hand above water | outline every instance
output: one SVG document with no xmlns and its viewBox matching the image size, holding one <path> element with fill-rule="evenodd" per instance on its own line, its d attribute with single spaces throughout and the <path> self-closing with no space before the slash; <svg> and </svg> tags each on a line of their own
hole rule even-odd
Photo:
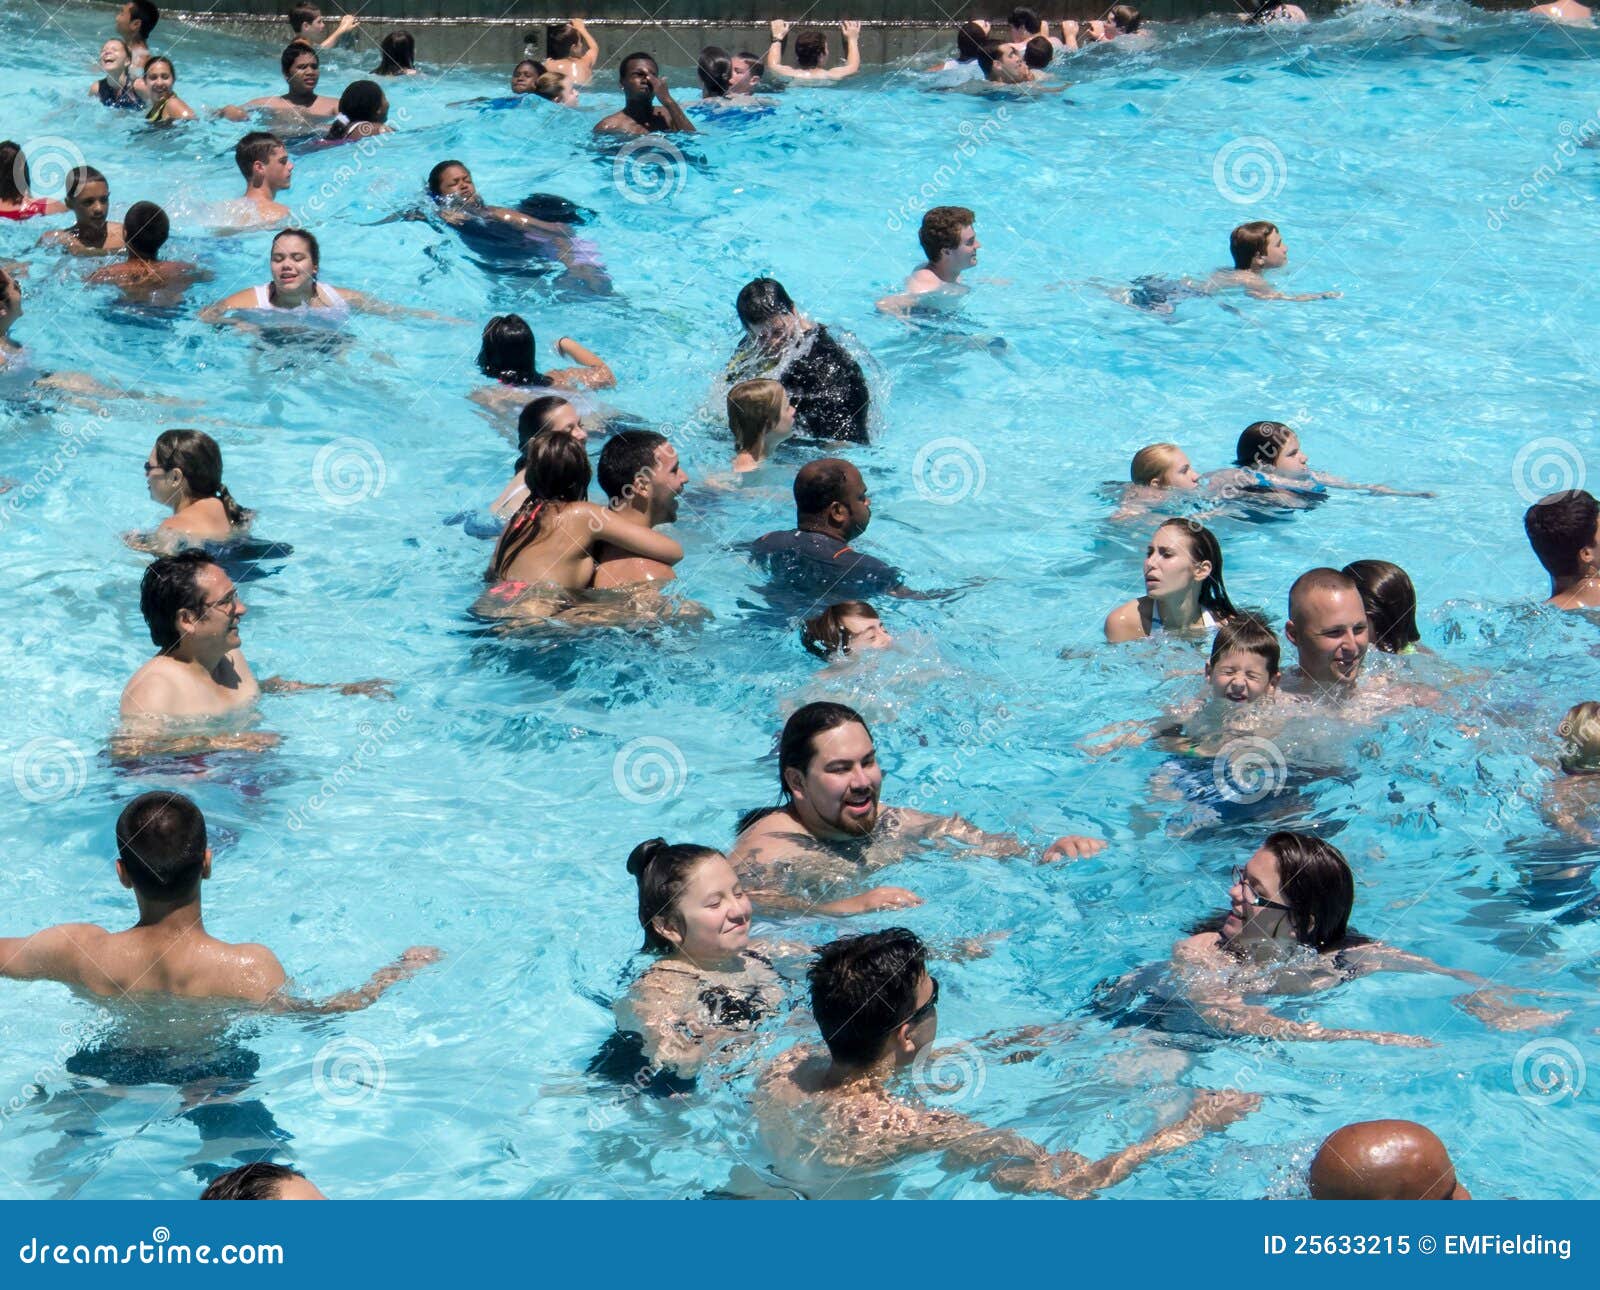
<svg viewBox="0 0 1600 1290">
<path fill-rule="evenodd" d="M 780 19 L 775 19 L 771 21 L 770 28 L 771 34 L 774 41 L 782 41 L 785 37 L 791 26 L 784 20 Z"/>
<path fill-rule="evenodd" d="M 1081 835 L 1068 835 L 1057 838 L 1044 853 L 1041 862 L 1049 862 L 1060 859 L 1076 859 L 1092 857 L 1105 849 L 1108 844 L 1104 839 Z"/>
</svg>

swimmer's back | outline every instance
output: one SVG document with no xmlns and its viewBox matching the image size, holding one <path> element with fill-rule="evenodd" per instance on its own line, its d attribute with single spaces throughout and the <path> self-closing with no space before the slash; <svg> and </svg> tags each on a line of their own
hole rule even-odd
<svg viewBox="0 0 1600 1290">
<path fill-rule="evenodd" d="M 18 941 L 13 949 L 0 949 L 0 972 L 21 979 L 53 979 L 103 998 L 150 995 L 265 1002 L 286 982 L 283 966 L 268 947 L 251 943 L 229 944 L 202 933 L 178 938 L 158 927 L 111 932 L 90 923 L 57 925 Z"/>
</svg>

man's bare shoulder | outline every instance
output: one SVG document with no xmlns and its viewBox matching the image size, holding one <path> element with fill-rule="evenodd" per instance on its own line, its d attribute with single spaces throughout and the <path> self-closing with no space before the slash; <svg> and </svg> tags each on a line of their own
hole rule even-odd
<svg viewBox="0 0 1600 1290">
<path fill-rule="evenodd" d="M 125 717 L 141 717 L 160 716 L 169 712 L 182 692 L 182 666 L 165 655 L 157 655 L 141 666 L 127 682 L 121 700 L 121 714 Z"/>
<path fill-rule="evenodd" d="M 624 112 L 619 111 L 603 119 L 595 125 L 593 133 L 600 134 L 636 135 L 646 133 L 646 129 L 635 121 Z"/>
</svg>

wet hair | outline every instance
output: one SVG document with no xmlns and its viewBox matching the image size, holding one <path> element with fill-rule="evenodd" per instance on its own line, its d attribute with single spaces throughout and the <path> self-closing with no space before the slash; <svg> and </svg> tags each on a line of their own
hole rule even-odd
<svg viewBox="0 0 1600 1290">
<path fill-rule="evenodd" d="M 69 205 L 81 188 L 90 183 L 107 183 L 105 176 L 95 167 L 83 165 L 69 169 L 64 182 L 64 199 Z"/>
<path fill-rule="evenodd" d="M 560 23 L 547 25 L 545 38 L 547 57 L 551 59 L 565 59 L 574 57 L 584 46 L 583 38 L 575 26 L 570 23 Z"/>
<path fill-rule="evenodd" d="M 1267 221 L 1254 221 L 1235 227 L 1230 236 L 1230 251 L 1236 270 L 1250 270 L 1256 254 L 1264 254 L 1271 237 L 1277 230 L 1275 225 Z"/>
<path fill-rule="evenodd" d="M 537 96 L 552 102 L 559 100 L 569 81 L 568 77 L 558 72 L 547 71 L 541 73 L 537 78 L 533 92 Z"/>
<path fill-rule="evenodd" d="M 807 463 L 797 474 L 793 486 L 797 517 L 817 516 L 825 513 L 834 502 L 848 504 L 847 488 L 851 473 L 855 468 L 843 458 L 820 458 Z"/>
<path fill-rule="evenodd" d="M 1390 562 L 1379 560 L 1359 560 L 1346 565 L 1342 572 L 1356 584 L 1367 612 L 1371 643 L 1385 653 L 1398 654 L 1421 639 L 1416 623 L 1417 598 L 1412 581 L 1402 568 Z"/>
<path fill-rule="evenodd" d="M 1164 442 L 1143 447 L 1133 456 L 1130 468 L 1130 481 L 1137 485 L 1158 486 L 1161 479 L 1175 462 L 1180 451 L 1177 444 Z"/>
<path fill-rule="evenodd" d="M 1295 615 L 1296 604 L 1305 600 L 1310 594 L 1320 591 L 1342 592 L 1349 591 L 1360 593 L 1359 585 L 1350 575 L 1340 570 L 1322 566 L 1310 570 L 1299 576 L 1291 586 L 1288 599 L 1288 616 L 1290 620 L 1298 622 Z"/>
<path fill-rule="evenodd" d="M 132 56 L 132 52 L 131 48 L 127 42 L 119 37 L 111 37 L 102 42 L 102 51 L 104 46 L 114 44 L 119 46 L 122 50 L 125 56 L 131 63 Z"/>
<path fill-rule="evenodd" d="M 340 115 L 345 120 L 337 120 L 331 125 L 327 138 L 332 139 L 342 139 L 348 134 L 352 126 L 358 123 L 381 124 L 387 116 L 387 104 L 383 90 L 376 82 L 369 80 L 358 80 L 347 86 L 340 96 L 338 105 Z"/>
<path fill-rule="evenodd" d="M 1572 706 L 1562 718 L 1557 731 L 1564 744 L 1564 750 L 1560 757 L 1560 767 L 1566 774 L 1590 774 L 1600 772 L 1600 702 L 1584 701 Z"/>
<path fill-rule="evenodd" d="M 732 58 L 726 50 L 716 46 L 706 46 L 700 53 L 697 63 L 697 75 L 704 90 L 713 96 L 724 97 L 729 95 L 732 72 Z"/>
<path fill-rule="evenodd" d="M 20 144 L 10 140 L 0 142 L 0 200 L 21 201 L 31 198 L 31 176 L 25 155 Z"/>
<path fill-rule="evenodd" d="M 252 131 L 243 136 L 235 147 L 234 154 L 236 163 L 241 173 L 247 180 L 252 176 L 253 168 L 256 163 L 266 164 L 274 152 L 284 146 L 282 140 L 272 133 L 261 131 Z"/>
<path fill-rule="evenodd" d="M 235 501 L 222 481 L 223 461 L 219 446 L 210 436 L 198 430 L 177 428 L 164 431 L 155 441 L 154 456 L 157 464 L 162 470 L 177 469 L 182 473 L 189 492 L 196 498 L 215 497 L 221 502 L 230 525 L 237 527 L 244 525 L 253 514 Z"/>
<path fill-rule="evenodd" d="M 1112 21 L 1119 31 L 1128 34 L 1133 34 L 1140 30 L 1143 20 L 1139 10 L 1131 5 L 1118 5 L 1111 9 L 1110 13 Z"/>
<path fill-rule="evenodd" d="M 969 21 L 958 26 L 956 30 L 957 46 L 956 61 L 962 63 L 977 61 L 983 57 L 983 49 L 989 38 L 987 30 L 977 23 Z"/>
<path fill-rule="evenodd" d="M 304 1175 L 284 1165 L 266 1162 L 254 1162 L 236 1168 L 218 1176 L 207 1187 L 201 1196 L 200 1200 L 277 1200 L 283 1185 L 296 1178 L 304 1179 Z"/>
<path fill-rule="evenodd" d="M 150 791 L 135 798 L 120 812 L 115 829 L 119 860 L 137 895 L 165 903 L 192 898 L 200 882 L 207 842 L 206 825 L 201 811 L 189 797 L 170 791 Z"/>
<path fill-rule="evenodd" d="M 660 953 L 672 950 L 672 945 L 655 926 L 657 921 L 669 922 L 681 928 L 683 924 L 677 905 L 694 869 L 706 859 L 720 858 L 722 853 L 712 848 L 691 844 L 667 844 L 664 838 L 658 837 L 638 844 L 630 853 L 626 863 L 627 871 L 636 878 L 638 886 L 638 918 L 644 933 L 643 951 Z"/>
<path fill-rule="evenodd" d="M 145 259 L 155 259 L 168 238 L 170 231 L 169 219 L 163 209 L 153 202 L 141 201 L 131 205 L 124 214 L 123 222 L 126 248 Z"/>
<path fill-rule="evenodd" d="M 614 501 L 625 497 L 647 479 L 656 466 L 656 451 L 669 443 L 667 438 L 655 431 L 641 430 L 627 430 L 611 436 L 600 453 L 596 473 L 598 482 L 608 498 Z"/>
<path fill-rule="evenodd" d="M 155 55 L 146 60 L 145 71 L 147 75 L 150 68 L 156 64 L 164 64 L 168 69 L 175 84 L 176 78 L 175 67 L 169 57 L 162 55 Z"/>
<path fill-rule="evenodd" d="M 287 21 L 297 37 L 303 29 L 313 23 L 322 15 L 318 6 L 308 3 L 301 3 L 291 6 L 287 13 Z"/>
<path fill-rule="evenodd" d="M 1055 55 L 1055 46 L 1045 36 L 1034 36 L 1027 41 L 1024 50 L 1024 64 L 1032 70 L 1043 70 L 1049 66 Z"/>
<path fill-rule="evenodd" d="M 314 270 L 320 267 L 320 249 L 317 239 L 310 231 L 300 228 L 286 228 L 277 233 L 272 240 L 271 248 L 275 249 L 277 242 L 285 238 L 290 237 L 298 238 L 307 244 Z"/>
<path fill-rule="evenodd" d="M 519 470 L 524 468 L 528 446 L 533 439 L 546 431 L 548 418 L 558 408 L 569 405 L 571 401 L 559 395 L 546 395 L 533 399 L 522 407 L 518 420 L 518 457 L 517 466 Z"/>
<path fill-rule="evenodd" d="M 1281 672 L 1281 648 L 1278 636 L 1260 616 L 1246 612 L 1241 612 L 1220 624 L 1213 640 L 1207 667 L 1208 674 L 1227 653 L 1248 653 L 1259 657 L 1266 665 L 1269 677 L 1277 675 Z"/>
<path fill-rule="evenodd" d="M 750 281 L 740 290 L 736 302 L 736 310 L 741 323 L 748 329 L 757 329 L 776 318 L 796 313 L 796 308 L 792 299 L 782 285 L 775 279 L 764 277 Z"/>
<path fill-rule="evenodd" d="M 216 565 L 216 560 L 202 549 L 192 548 L 171 555 L 161 556 L 146 568 L 141 580 L 140 607 L 153 643 L 164 653 L 179 644 L 181 637 L 177 624 L 177 614 L 184 609 L 198 615 L 204 612 L 204 594 L 197 581 L 202 568 Z"/>
<path fill-rule="evenodd" d="M 1014 28 L 1018 28 L 1037 35 L 1042 29 L 1042 21 L 1036 12 L 1027 8 L 1019 7 L 1011 11 L 1008 20 L 1008 25 Z"/>
<path fill-rule="evenodd" d="M 140 25 L 140 35 L 146 42 L 158 23 L 160 15 L 157 6 L 149 0 L 126 0 L 131 4 L 133 11 L 132 17 L 138 20 Z"/>
<path fill-rule="evenodd" d="M 545 75 L 547 70 L 544 63 L 536 59 L 524 58 L 514 65 L 512 75 L 514 79 L 517 71 L 526 66 L 534 69 L 536 77 Z"/>
<path fill-rule="evenodd" d="M 960 245 L 962 228 L 971 227 L 975 222 L 974 212 L 967 208 L 956 206 L 938 206 L 930 209 L 924 214 L 919 229 L 918 236 L 921 247 L 930 265 L 936 264 L 942 251 L 957 249 Z"/>
<path fill-rule="evenodd" d="M 981 70 L 986 78 L 992 80 L 996 64 L 1001 60 L 1003 53 L 1003 43 L 990 37 L 986 39 L 980 49 L 977 60 Z"/>
<path fill-rule="evenodd" d="M 1355 894 L 1352 871 L 1342 854 L 1333 846 L 1309 834 L 1281 831 L 1269 835 L 1261 847 L 1277 858 L 1281 898 L 1290 906 L 1288 918 L 1297 941 L 1321 951 L 1341 945 L 1346 939 Z"/>
<path fill-rule="evenodd" d="M 1597 526 L 1600 521 L 1600 503 L 1587 491 L 1574 489 L 1556 493 L 1541 499 L 1528 508 L 1524 517 L 1525 530 L 1536 557 L 1552 577 L 1572 576 L 1581 572 L 1579 558 L 1582 548 L 1594 545 Z"/>
<path fill-rule="evenodd" d="M 1267 20 L 1267 15 L 1283 7 L 1289 0 L 1261 0 L 1260 4 L 1245 18 L 1246 25 L 1258 25 Z"/>
<path fill-rule="evenodd" d="M 762 807 L 747 813 L 737 822 L 736 833 L 742 833 L 759 819 L 787 806 L 793 799 L 786 780 L 786 771 L 796 769 L 804 776 L 815 754 L 815 740 L 819 735 L 848 724 L 859 724 L 872 738 L 864 718 L 852 708 L 832 702 L 813 702 L 803 706 L 788 717 L 780 736 L 778 754 L 779 786 L 779 802 L 777 807 Z"/>
<path fill-rule="evenodd" d="M 296 40 L 287 45 L 280 56 L 281 71 L 286 79 L 291 69 L 298 60 L 308 55 L 314 59 L 320 69 L 320 56 L 315 48 L 303 40 Z"/>
<path fill-rule="evenodd" d="M 807 28 L 796 33 L 794 40 L 794 56 L 797 67 L 803 70 L 817 69 L 827 55 L 828 49 L 827 36 L 822 30 L 814 28 Z"/>
<path fill-rule="evenodd" d="M 926 972 L 927 949 L 914 932 L 896 927 L 863 935 L 844 937 L 821 948 L 808 973 L 813 1015 L 833 1060 L 851 1066 L 866 1066 L 879 1059 L 891 1034 L 915 1013 L 918 986 Z"/>
<path fill-rule="evenodd" d="M 820 613 L 803 621 L 800 634 L 804 649 L 818 657 L 828 661 L 835 653 L 848 653 L 852 633 L 842 624 L 845 617 L 867 618 L 881 622 L 879 614 L 871 605 L 859 600 L 850 600 L 836 603 Z"/>
<path fill-rule="evenodd" d="M 1273 421 L 1260 421 L 1249 424 L 1241 434 L 1236 445 L 1235 463 L 1239 468 L 1258 470 L 1274 467 L 1289 439 L 1296 436 L 1296 432 L 1286 424 Z"/>
<path fill-rule="evenodd" d="M 642 60 L 648 62 L 659 71 L 659 64 L 653 55 L 641 51 L 626 55 L 619 65 L 619 81 L 625 78 L 628 67 L 633 62 Z"/>
<path fill-rule="evenodd" d="M 447 159 L 436 164 L 429 172 L 426 183 L 428 190 L 432 196 L 438 198 L 441 194 L 441 185 L 443 176 L 449 169 L 458 167 L 470 174 L 470 170 L 463 162 L 453 159 Z"/>
<path fill-rule="evenodd" d="M 519 314 L 508 314 L 491 318 L 484 328 L 477 363 L 484 375 L 506 384 L 523 386 L 548 384 L 548 378 L 537 370 L 534 332 L 529 325 Z"/>
<path fill-rule="evenodd" d="M 767 379 L 756 379 L 737 383 L 728 390 L 726 404 L 728 421 L 737 451 L 754 453 L 764 437 L 777 427 L 787 392 L 779 381 Z"/>
<path fill-rule="evenodd" d="M 586 500 L 592 473 L 585 448 L 570 434 L 542 434 L 534 437 L 527 446 L 524 478 L 529 495 L 509 521 L 497 544 L 489 567 L 488 576 L 492 579 L 500 578 L 522 551 L 536 540 L 541 531 L 543 518 L 559 505 Z"/>
<path fill-rule="evenodd" d="M 401 74 L 414 68 L 415 52 L 415 39 L 407 29 L 397 29 L 386 34 L 380 43 L 381 62 L 371 73 L 375 75 L 391 76 Z"/>
<path fill-rule="evenodd" d="M 1199 604 L 1202 610 L 1209 610 L 1219 624 L 1236 616 L 1239 612 L 1231 601 L 1225 587 L 1223 572 L 1223 557 L 1219 541 L 1209 529 L 1191 519 L 1170 519 L 1159 526 L 1157 530 L 1170 528 L 1181 531 L 1187 538 L 1192 558 L 1197 562 L 1209 562 L 1211 570 L 1201 584 L 1199 592 Z"/>
</svg>

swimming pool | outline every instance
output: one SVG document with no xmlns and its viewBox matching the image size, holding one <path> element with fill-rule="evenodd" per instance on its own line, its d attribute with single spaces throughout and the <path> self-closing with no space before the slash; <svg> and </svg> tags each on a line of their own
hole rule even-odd
<svg viewBox="0 0 1600 1290">
<path fill-rule="evenodd" d="M 105 13 L 0 17 L 13 76 L 7 128 L 32 154 L 36 190 L 53 191 L 46 155 L 83 154 L 109 176 L 114 211 L 153 198 L 174 216 L 172 253 L 215 270 L 177 316 L 131 316 L 80 284 L 90 264 L 33 256 L 19 337 L 39 362 L 189 406 L 108 400 L 107 415 L 17 396 L 0 419 L 7 585 L 0 715 L 13 794 L 0 828 L 10 871 L 5 934 L 67 919 L 121 925 L 132 906 L 112 874 L 112 824 L 123 801 L 155 786 L 190 792 L 208 815 L 217 864 L 205 898 L 214 934 L 271 945 L 309 993 L 351 986 L 413 942 L 440 945 L 448 958 L 361 1013 L 312 1021 L 269 1019 L 206 1041 L 232 1108 L 192 1115 L 153 1054 L 119 1066 L 83 1058 L 115 1023 L 55 985 L 6 983 L 0 994 L 0 1195 L 192 1197 L 201 1171 L 269 1138 L 335 1197 L 538 1197 L 781 1194 L 749 1123 L 749 1072 L 677 1104 L 588 1076 L 638 947 L 628 849 L 653 834 L 726 847 L 738 812 L 773 799 L 776 730 L 801 698 L 837 697 L 869 712 L 888 772 L 884 795 L 1036 838 L 1100 831 L 1112 849 L 1078 865 L 910 863 L 885 875 L 928 903 L 851 926 L 903 923 L 936 940 L 1009 929 L 987 960 L 942 968 L 941 1039 L 1064 1020 L 1072 1037 L 1023 1065 L 960 1049 L 952 1099 L 977 1118 L 1086 1153 L 1126 1143 L 1183 1104 L 1184 1088 L 1241 1085 L 1266 1097 L 1260 1113 L 1131 1177 L 1114 1196 L 1289 1196 L 1318 1140 L 1347 1121 L 1402 1115 L 1438 1130 L 1475 1195 L 1589 1196 L 1600 1125 L 1571 1087 L 1594 1051 L 1596 926 L 1585 881 L 1554 897 L 1537 875 L 1564 862 L 1534 806 L 1555 720 L 1600 680 L 1593 623 L 1531 611 L 1544 582 L 1519 525 L 1530 496 L 1580 483 L 1594 428 L 1587 336 L 1600 316 L 1583 274 L 1600 154 L 1566 146 L 1596 127 L 1590 68 L 1600 37 L 1442 4 L 1353 12 L 1300 30 L 1167 29 L 1150 50 L 1089 50 L 1064 95 L 1025 102 L 922 93 L 907 75 L 873 73 L 840 92 L 790 92 L 776 113 L 683 140 L 684 163 L 637 179 L 588 142 L 606 91 L 571 116 L 540 102 L 488 113 L 444 104 L 504 91 L 500 68 L 388 86 L 399 131 L 380 148 L 303 154 L 289 198 L 322 240 L 324 281 L 471 320 L 470 326 L 359 319 L 343 345 L 275 344 L 202 326 L 197 306 L 265 277 L 267 235 L 209 238 L 207 212 L 239 191 L 228 123 L 157 132 L 85 98 Z M 1316 468 L 1439 494 L 1433 501 L 1339 495 L 1285 523 L 1219 523 L 1233 598 L 1281 617 L 1287 584 L 1303 568 L 1376 555 L 1407 567 L 1463 711 L 1409 712 L 1360 733 L 1321 731 L 1283 792 L 1241 811 L 1153 798 L 1154 748 L 1093 760 L 1076 746 L 1092 730 L 1189 694 L 1200 655 L 1184 644 L 1100 645 L 1104 613 L 1136 592 L 1144 526 L 1108 526 L 1105 490 L 1142 443 L 1174 438 L 1203 470 L 1225 465 L 1240 428 L 1265 416 L 1295 425 Z M 468 401 L 481 323 L 512 309 L 532 320 L 542 348 L 569 334 L 607 358 L 620 382 L 604 401 L 667 430 L 696 482 L 683 497 L 681 590 L 713 611 L 705 624 L 508 641 L 468 617 L 489 548 L 448 519 L 489 502 L 510 472 L 512 449 Z M 875 442 L 851 451 L 873 490 L 875 522 L 860 545 L 955 598 L 883 606 L 903 650 L 835 676 L 754 615 L 756 576 L 733 546 L 788 522 L 786 474 L 720 491 L 698 486 L 731 455 L 712 389 L 736 338 L 733 295 L 762 272 L 872 357 Z M 1356 927 L 1454 966 L 1563 993 L 1570 1016 L 1551 1031 L 1498 1034 L 1451 1008 L 1452 982 L 1389 973 L 1278 1008 L 1285 1015 L 1436 1036 L 1434 1050 L 1147 1039 L 1110 1025 L 1090 1006 L 1098 982 L 1163 956 L 1180 930 L 1224 903 L 1228 873 L 1279 820 L 1317 829 L 1343 849 L 1358 873 Z M 320 692 L 263 701 L 278 750 L 130 767 L 105 754 L 122 682 L 150 651 L 136 596 L 143 560 L 119 536 L 159 520 L 137 474 L 156 432 L 177 424 L 213 433 L 258 536 L 294 547 L 246 583 L 245 649 L 257 673 L 311 680 L 396 679 L 393 704 Z M 595 300 L 483 271 L 454 236 L 415 221 L 365 227 L 417 202 L 429 166 L 461 157 L 491 203 L 552 191 L 586 207 L 617 294 Z M 1332 302 L 1185 301 L 1166 318 L 1128 310 L 1097 285 L 1215 269 L 1236 222 L 1274 218 L 1290 246 L 1289 290 L 1340 290 Z M 984 248 L 977 291 L 946 324 L 912 329 L 872 308 L 916 261 L 915 219 L 940 201 L 973 206 Z M 273 54 L 212 33 L 161 31 L 196 110 L 278 88 Z M 990 1196 L 989 1185 L 924 1158 L 873 1182 L 901 1196 Z M 23 257 L 43 222 L 0 226 L 0 256 Z M 322 87 L 335 93 L 367 65 L 328 59 Z M 799 1012 L 770 1041 L 810 1036 Z M 791 929 L 824 940 L 839 923 Z"/>
</svg>

